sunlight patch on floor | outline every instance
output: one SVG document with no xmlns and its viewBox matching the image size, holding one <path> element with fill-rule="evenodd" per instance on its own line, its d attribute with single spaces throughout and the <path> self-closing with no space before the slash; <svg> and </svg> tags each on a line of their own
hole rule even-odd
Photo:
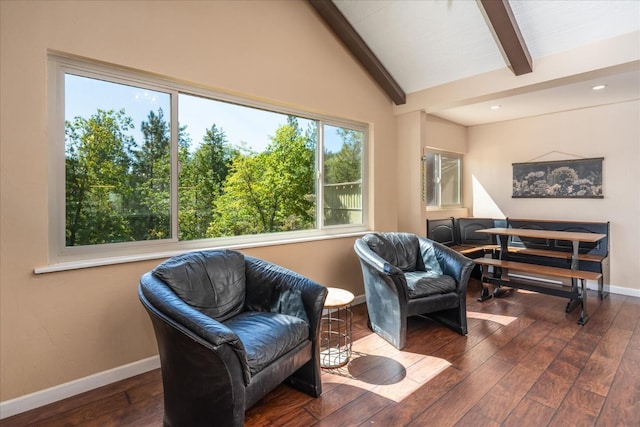
<svg viewBox="0 0 640 427">
<path fill-rule="evenodd" d="M 400 402 L 452 364 L 447 360 L 427 355 L 398 350 L 375 334 L 371 334 L 353 343 L 352 356 L 347 366 L 335 369 L 323 369 L 323 383 L 338 383 L 360 388 L 396 402 Z"/>
<path fill-rule="evenodd" d="M 492 321 L 506 326 L 518 318 L 513 316 L 508 316 L 486 313 L 467 311 L 467 317 L 476 319 Z"/>
</svg>

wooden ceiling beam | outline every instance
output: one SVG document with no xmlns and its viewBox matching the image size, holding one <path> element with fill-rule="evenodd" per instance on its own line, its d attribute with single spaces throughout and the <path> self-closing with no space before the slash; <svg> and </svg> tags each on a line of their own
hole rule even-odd
<svg viewBox="0 0 640 427">
<path fill-rule="evenodd" d="M 513 72 L 516 76 L 532 72 L 533 68 L 530 55 L 516 21 L 510 6 L 507 0 L 479 0 L 481 4 L 497 38 Z"/>
<path fill-rule="evenodd" d="M 386 69 L 360 36 L 354 29 L 348 21 L 331 0 L 307 0 L 310 4 L 317 12 L 326 23 L 373 78 L 383 89 L 396 105 L 401 105 L 406 103 L 406 96 L 403 90 Z"/>
</svg>

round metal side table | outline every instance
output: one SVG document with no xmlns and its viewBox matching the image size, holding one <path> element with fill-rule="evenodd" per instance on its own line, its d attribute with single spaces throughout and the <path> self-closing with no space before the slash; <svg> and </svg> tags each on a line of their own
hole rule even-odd
<svg viewBox="0 0 640 427">
<path fill-rule="evenodd" d="M 352 325 L 352 317 L 351 304 L 354 299 L 354 295 L 350 292 L 342 289 L 329 287 L 321 321 L 320 340 L 320 365 L 324 368 L 337 368 L 346 365 L 351 357 L 352 347 L 351 337 Z"/>
</svg>

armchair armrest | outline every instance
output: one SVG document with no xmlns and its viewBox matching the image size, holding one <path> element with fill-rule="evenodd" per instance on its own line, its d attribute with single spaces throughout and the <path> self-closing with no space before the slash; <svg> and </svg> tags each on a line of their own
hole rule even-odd
<svg viewBox="0 0 640 427">
<path fill-rule="evenodd" d="M 382 275 L 403 274 L 403 272 L 397 267 L 390 264 L 376 253 L 370 249 L 366 242 L 361 239 L 357 239 L 354 245 L 354 248 L 358 256 L 372 268 Z"/>
<path fill-rule="evenodd" d="M 328 291 L 325 287 L 299 274 L 285 268 L 257 258 L 245 256 L 246 292 L 245 308 L 249 310 L 258 311 L 277 312 L 292 315 L 309 322 L 310 330 L 310 339 L 315 340 L 319 333 L 320 322 L 324 304 Z"/>
<path fill-rule="evenodd" d="M 420 245 L 427 244 L 433 245 L 433 248 L 437 259 L 444 274 L 453 277 L 456 281 L 459 291 L 466 291 L 466 284 L 473 268 L 475 264 L 472 260 L 452 249 L 435 241 L 431 242 L 423 238 L 419 238 Z M 465 289 L 460 289 L 461 284 Z"/>
<path fill-rule="evenodd" d="M 405 275 L 402 270 L 386 261 L 370 248 L 366 242 L 362 239 L 357 239 L 354 245 L 354 249 L 360 260 L 365 278 L 365 287 L 374 283 L 376 276 L 380 283 L 385 283 L 387 287 L 393 294 L 397 295 L 404 301 L 408 300 L 408 292 Z M 382 290 L 381 288 L 381 292 L 388 292 Z"/>
</svg>

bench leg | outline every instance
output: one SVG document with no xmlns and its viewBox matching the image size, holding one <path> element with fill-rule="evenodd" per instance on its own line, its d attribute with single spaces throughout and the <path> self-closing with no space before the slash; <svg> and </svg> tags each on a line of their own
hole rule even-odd
<svg viewBox="0 0 640 427">
<path fill-rule="evenodd" d="M 580 300 L 581 302 L 581 310 L 580 317 L 577 323 L 583 326 L 587 322 L 589 318 L 586 307 L 587 305 L 587 293 L 586 282 L 584 279 L 580 279 L 581 281 L 581 288 L 582 292 Z"/>
<path fill-rule="evenodd" d="M 608 286 L 606 290 L 605 291 L 603 282 L 604 278 L 602 276 L 598 281 L 598 294 L 601 301 L 603 300 L 609 295 L 608 288 Z"/>
<path fill-rule="evenodd" d="M 479 296 L 477 300 L 481 302 L 482 302 L 488 299 L 492 298 L 493 295 L 490 293 L 488 288 L 486 284 L 483 281 L 481 295 Z"/>
<path fill-rule="evenodd" d="M 484 265 L 482 265 L 482 270 L 481 279 L 482 289 L 480 297 L 478 297 L 477 301 L 483 302 L 484 301 L 491 298 L 492 296 L 485 281 L 484 280 L 486 276 L 487 278 L 488 272 L 488 266 Z"/>
</svg>

